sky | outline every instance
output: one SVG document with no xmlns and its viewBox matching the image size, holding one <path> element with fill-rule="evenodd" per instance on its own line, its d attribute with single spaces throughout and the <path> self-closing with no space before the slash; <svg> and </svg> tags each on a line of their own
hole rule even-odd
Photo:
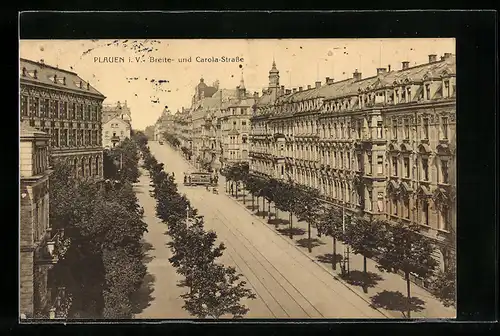
<svg viewBox="0 0 500 336">
<path fill-rule="evenodd" d="M 428 62 L 428 54 L 435 54 L 439 57 L 446 53 L 455 53 L 455 39 L 418 39 L 290 39 L 180 40 L 20 40 L 20 57 L 38 61 L 42 60 L 46 64 L 77 73 L 83 80 L 87 81 L 106 97 L 105 104 L 127 101 L 132 113 L 132 124 L 134 129 L 142 129 L 155 123 L 166 105 L 172 114 L 184 107 L 189 108 L 195 87 L 203 76 L 206 84 L 210 85 L 218 79 L 220 88 L 234 89 L 243 77 L 248 92 L 261 91 L 268 86 L 268 74 L 274 59 L 280 74 L 280 85 L 290 88 L 313 86 L 315 81 L 320 80 L 324 83 L 327 76 L 337 81 L 349 78 L 356 69 L 362 73 L 363 78 L 376 75 L 376 68 L 391 66 L 391 70 L 401 69 L 401 61 L 409 61 L 411 66 Z M 223 56 L 234 59 L 240 57 L 236 62 L 197 62 L 196 58 L 217 57 L 220 61 Z M 123 57 L 124 62 L 112 62 L 108 60 Z M 192 62 L 180 62 L 179 58 L 190 58 Z M 169 63 L 157 60 L 172 59 Z"/>
</svg>

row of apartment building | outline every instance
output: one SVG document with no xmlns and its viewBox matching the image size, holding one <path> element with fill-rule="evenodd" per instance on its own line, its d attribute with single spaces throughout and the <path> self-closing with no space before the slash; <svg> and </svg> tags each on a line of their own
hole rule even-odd
<svg viewBox="0 0 500 336">
<path fill-rule="evenodd" d="M 49 218 L 50 189 L 49 182 L 52 163 L 56 160 L 64 160 L 74 168 L 74 178 L 89 178 L 100 182 L 103 177 L 103 148 L 114 146 L 126 137 L 130 137 L 130 110 L 119 103 L 115 106 L 103 106 L 104 96 L 76 73 L 31 60 L 21 59 L 20 64 L 20 273 L 20 316 L 32 317 L 36 316 L 53 317 L 55 305 L 62 289 L 55 288 L 51 280 L 51 271 L 57 259 L 54 249 L 55 242 L 62 233 L 52 228 Z"/>
<path fill-rule="evenodd" d="M 202 79 L 195 90 L 191 108 L 175 115 L 172 131 L 192 148 L 195 157 L 214 163 L 228 164 L 240 161 L 248 161 L 252 172 L 259 175 L 285 179 L 290 178 L 297 183 L 317 189 L 326 201 L 343 207 L 347 210 L 368 216 L 419 223 L 423 234 L 434 240 L 439 247 L 437 258 L 445 265 L 445 261 L 455 247 L 456 210 L 455 206 L 456 146 L 455 128 L 456 114 L 456 60 L 454 54 L 446 53 L 438 60 L 436 55 L 430 55 L 427 63 L 411 67 L 407 61 L 402 62 L 400 69 L 378 68 L 375 76 L 365 78 L 356 70 L 351 78 L 336 82 L 332 77 L 305 87 L 286 89 L 279 82 L 279 72 L 274 61 L 269 72 L 269 85 L 261 94 L 247 95 L 243 81 L 234 91 L 216 89 L 208 98 L 203 91 L 205 87 Z"/>
</svg>

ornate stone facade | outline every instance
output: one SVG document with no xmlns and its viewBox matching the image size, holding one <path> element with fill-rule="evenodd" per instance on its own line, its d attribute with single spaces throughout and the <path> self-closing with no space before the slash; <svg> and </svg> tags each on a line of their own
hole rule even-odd
<svg viewBox="0 0 500 336">
<path fill-rule="evenodd" d="M 266 95 L 257 103 L 252 122 L 251 171 L 279 178 L 291 178 L 298 183 L 318 189 L 325 200 L 364 215 L 417 223 L 421 225 L 422 233 L 433 239 L 440 248 L 438 259 L 444 260 L 455 245 L 455 126 L 456 106 L 455 55 L 445 54 L 440 61 L 435 61 L 435 55 L 430 55 L 429 63 L 412 67 L 405 61 L 401 70 L 387 72 L 384 68 L 377 69 L 377 76 L 363 79 L 357 70 L 350 79 L 336 82 L 329 78 L 322 84 L 318 82 L 312 87 L 289 90 L 275 88 L 278 94 L 275 100 Z"/>
<path fill-rule="evenodd" d="M 28 122 L 30 126 L 47 133 L 51 137 L 50 150 L 52 159 L 62 159 L 71 163 L 75 168 L 75 176 L 102 179 L 102 123 L 101 119 L 102 103 L 105 97 L 89 84 L 85 82 L 75 73 L 60 69 L 37 62 L 21 59 L 20 66 L 20 120 Z"/>
</svg>

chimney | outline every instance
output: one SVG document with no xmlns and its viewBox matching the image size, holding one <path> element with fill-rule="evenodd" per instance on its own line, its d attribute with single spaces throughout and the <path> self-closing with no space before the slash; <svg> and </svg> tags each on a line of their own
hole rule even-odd
<svg viewBox="0 0 500 336">
<path fill-rule="evenodd" d="M 357 71 L 359 70 L 357 68 L 353 74 L 353 79 L 354 77 L 355 81 L 358 81 L 362 79 L 362 73 Z"/>
<path fill-rule="evenodd" d="M 254 92 L 254 98 L 257 99 L 259 98 L 259 93 L 258 92 Z"/>
<path fill-rule="evenodd" d="M 91 84 L 87 83 L 87 90 L 90 90 L 90 85 Z"/>
<path fill-rule="evenodd" d="M 388 72 L 392 71 L 391 70 L 391 66 L 389 63 L 388 68 Z"/>
<path fill-rule="evenodd" d="M 446 58 L 443 56 L 441 56 L 440 59 L 442 61 Z"/>
<path fill-rule="evenodd" d="M 321 85 L 321 81 L 316 81 L 315 84 L 315 88 L 319 88 Z"/>
<path fill-rule="evenodd" d="M 428 55 L 429 64 L 430 63 L 436 62 L 437 58 L 437 55 L 433 54 L 432 54 Z"/>
<path fill-rule="evenodd" d="M 307 88 L 308 90 L 311 89 L 311 85 L 307 85 Z"/>
<path fill-rule="evenodd" d="M 377 68 L 377 75 L 381 75 L 385 73 L 386 73 L 387 69 L 385 68 Z"/>
<path fill-rule="evenodd" d="M 444 53 L 443 59 L 444 57 L 445 61 L 446 59 L 450 59 L 452 56 L 452 54 L 450 53 Z"/>
<path fill-rule="evenodd" d="M 299 87 L 298 90 L 299 92 L 303 90 L 303 87 Z"/>
<path fill-rule="evenodd" d="M 294 93 L 298 90 L 295 88 L 293 88 L 292 91 Z"/>
<path fill-rule="evenodd" d="M 409 63 L 411 62 L 407 61 L 403 61 L 402 64 L 402 69 L 405 70 L 403 69 L 408 69 L 409 67 Z"/>
<path fill-rule="evenodd" d="M 290 94 L 291 92 L 291 90 L 290 89 L 286 89 L 286 94 Z"/>
<path fill-rule="evenodd" d="M 326 77 L 325 80 L 325 84 L 329 84 L 330 80 L 330 77 Z"/>
<path fill-rule="evenodd" d="M 266 89 L 263 88 L 262 91 L 263 96 L 266 92 Z"/>
</svg>

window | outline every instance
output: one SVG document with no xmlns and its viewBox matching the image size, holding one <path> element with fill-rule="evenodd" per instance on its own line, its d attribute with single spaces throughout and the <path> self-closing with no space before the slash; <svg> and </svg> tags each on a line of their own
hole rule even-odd
<svg viewBox="0 0 500 336">
<path fill-rule="evenodd" d="M 357 165 L 358 171 L 363 171 L 363 167 L 362 154 L 358 153 L 357 156 Z"/>
<path fill-rule="evenodd" d="M 242 121 L 242 126 L 246 126 L 246 121 Z"/>
<path fill-rule="evenodd" d="M 383 156 L 379 155 L 378 157 L 377 155 L 377 173 L 378 175 L 382 175 L 383 173 Z"/>
<path fill-rule="evenodd" d="M 450 213 L 450 212 L 449 208 L 445 206 L 440 212 L 440 216 L 439 229 L 447 231 L 449 227 Z"/>
<path fill-rule="evenodd" d="M 347 156 L 347 161 L 346 166 L 347 164 L 347 169 L 351 169 L 351 155 L 348 151 Z"/>
<path fill-rule="evenodd" d="M 245 144 L 247 143 L 247 137 L 243 136 L 242 139 L 242 143 Z"/>
<path fill-rule="evenodd" d="M 397 140 L 397 119 L 393 119 L 392 122 L 392 138 L 395 140 Z"/>
<path fill-rule="evenodd" d="M 406 197 L 404 199 L 405 216 L 406 219 L 409 219 L 410 217 L 410 204 L 409 199 L 410 198 Z"/>
<path fill-rule="evenodd" d="M 397 156 L 392 156 L 392 176 L 398 176 L 398 160 Z"/>
<path fill-rule="evenodd" d="M 429 137 L 429 120 L 428 118 L 424 118 L 423 121 L 423 139 L 428 139 Z"/>
<path fill-rule="evenodd" d="M 372 157 L 371 153 L 369 154 L 367 154 L 368 164 L 368 170 L 367 175 L 371 175 L 372 173 Z"/>
<path fill-rule="evenodd" d="M 447 160 L 441 160 L 441 170 L 442 180 L 441 182 L 445 184 L 449 183 L 449 179 L 448 162 Z"/>
<path fill-rule="evenodd" d="M 337 139 L 338 137 L 338 133 L 337 124 L 335 124 L 333 125 L 334 131 L 334 138 Z"/>
<path fill-rule="evenodd" d="M 404 177 L 407 178 L 411 177 L 410 176 L 410 162 L 409 157 L 404 157 L 403 159 L 403 163 L 405 175 Z"/>
<path fill-rule="evenodd" d="M 373 194 L 372 190 L 368 190 L 368 200 L 367 205 L 368 211 L 372 211 Z"/>
<path fill-rule="evenodd" d="M 377 196 L 377 202 L 378 212 L 384 212 L 384 194 L 381 192 L 379 192 Z"/>
<path fill-rule="evenodd" d="M 61 133 L 60 143 L 61 147 L 66 147 L 68 143 L 67 142 L 68 134 L 68 130 L 64 129 L 63 129 Z"/>
<path fill-rule="evenodd" d="M 422 158 L 422 162 L 423 178 L 424 181 L 428 181 L 429 179 L 429 167 L 428 158 Z"/>
<path fill-rule="evenodd" d="M 22 95 L 21 98 L 20 106 L 21 110 L 21 116 L 25 116 L 24 117 L 28 116 L 28 97 L 24 95 Z"/>
<path fill-rule="evenodd" d="M 422 202 L 422 216 L 421 223 L 424 225 L 429 225 L 429 203 L 427 199 L 423 199 Z"/>
<path fill-rule="evenodd" d="M 361 121 L 358 121 L 357 124 L 357 136 L 359 140 L 361 137 L 361 129 L 362 129 L 361 125 Z"/>
<path fill-rule="evenodd" d="M 447 140 L 448 138 L 448 119 L 447 117 L 443 117 L 442 120 L 442 139 Z"/>
<path fill-rule="evenodd" d="M 383 124 L 382 121 L 378 121 L 377 124 L 377 137 L 380 139 L 384 138 L 383 137 L 383 127 L 382 129 Z"/>
<path fill-rule="evenodd" d="M 410 120 L 406 119 L 404 121 L 404 136 L 407 141 L 410 137 L 409 133 L 410 129 L 409 121 Z"/>
<path fill-rule="evenodd" d="M 392 215 L 397 216 L 398 216 L 398 201 L 396 197 L 394 195 L 391 199 L 391 201 Z"/>
<path fill-rule="evenodd" d="M 59 147 L 59 129 L 54 129 L 53 132 L 53 137 L 52 146 L 57 147 Z"/>
<path fill-rule="evenodd" d="M 429 100 L 431 99 L 430 84 L 427 84 L 425 85 L 426 99 Z"/>
<path fill-rule="evenodd" d="M 450 97 L 450 87 L 449 83 L 450 85 L 449 81 L 445 81 L 444 83 L 446 96 L 444 97 Z"/>
</svg>

